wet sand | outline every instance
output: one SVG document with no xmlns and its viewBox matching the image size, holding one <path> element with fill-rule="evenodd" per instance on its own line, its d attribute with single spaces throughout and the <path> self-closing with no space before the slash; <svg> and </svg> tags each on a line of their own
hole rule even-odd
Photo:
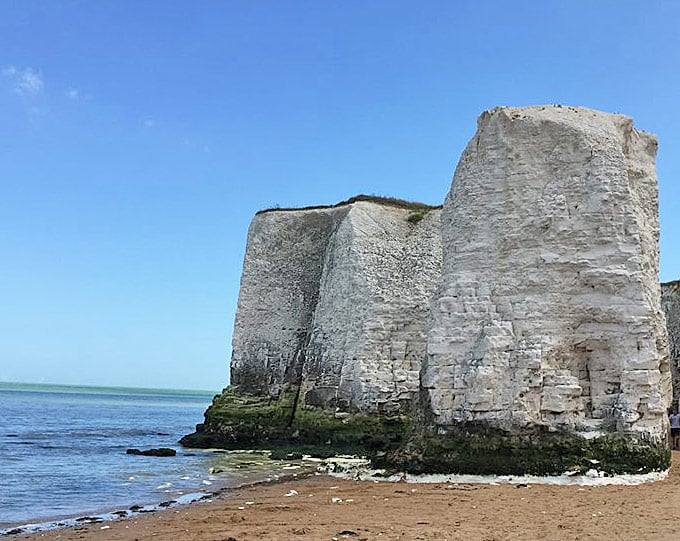
<svg viewBox="0 0 680 541">
<path fill-rule="evenodd" d="M 209 503 L 194 504 L 122 520 L 28 535 L 11 536 L 7 539 L 78 541 L 82 539 L 131 541 L 154 540 L 220 541 L 279 540 L 479 540 L 490 541 L 513 540 L 671 540 L 680 537 L 680 452 L 674 452 L 671 472 L 666 480 L 642 485 L 593 487 L 534 485 L 527 486 L 460 484 L 421 484 L 347 481 L 325 476 L 318 476 L 230 491 Z"/>
</svg>

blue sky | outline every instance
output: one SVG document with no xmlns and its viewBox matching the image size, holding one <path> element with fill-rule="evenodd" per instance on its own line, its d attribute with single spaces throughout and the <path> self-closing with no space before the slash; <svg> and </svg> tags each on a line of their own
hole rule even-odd
<svg viewBox="0 0 680 541">
<path fill-rule="evenodd" d="M 228 1 L 222 2 L 42 1 L 0 2 L 0 259 L 0 380 L 19 381 L 219 389 L 227 382 L 232 327 L 248 223 L 261 207 L 333 203 L 359 193 L 389 195 L 431 203 L 443 201 L 456 163 L 481 111 L 495 106 L 557 103 L 586 106 L 633 116 L 637 127 L 659 135 L 658 173 L 661 202 L 661 280 L 680 279 L 680 257 L 676 248 L 680 232 L 680 117 L 678 102 L 680 83 L 680 3 L 673 1 L 469 1 Z"/>
</svg>

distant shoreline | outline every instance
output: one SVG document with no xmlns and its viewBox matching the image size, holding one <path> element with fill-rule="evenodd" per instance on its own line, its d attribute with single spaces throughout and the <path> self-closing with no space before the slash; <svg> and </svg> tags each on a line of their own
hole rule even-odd
<svg viewBox="0 0 680 541">
<path fill-rule="evenodd" d="M 220 390 L 213 391 L 209 390 L 178 389 L 160 388 L 132 387 L 66 384 L 44 383 L 12 382 L 0 382 L 0 390 L 7 391 L 17 390 L 24 391 L 57 392 L 72 392 L 87 393 L 110 394 L 145 394 L 188 395 L 212 396 L 220 392 Z"/>
</svg>

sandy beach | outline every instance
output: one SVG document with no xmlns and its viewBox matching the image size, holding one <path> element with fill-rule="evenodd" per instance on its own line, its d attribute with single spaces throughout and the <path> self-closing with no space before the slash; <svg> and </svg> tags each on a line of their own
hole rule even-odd
<svg viewBox="0 0 680 541">
<path fill-rule="evenodd" d="M 348 481 L 326 476 L 316 476 L 273 484 L 255 486 L 226 492 L 211 502 L 190 505 L 116 521 L 34 534 L 13 536 L 12 539 L 76 541 L 80 539 L 134 541 L 158 539 L 197 541 L 302 540 L 483 540 L 487 541 L 518 540 L 648 539 L 659 540 L 677 539 L 680 521 L 680 452 L 673 452 L 673 468 L 668 478 L 662 481 L 635 486 L 590 487 L 534 485 L 424 484 Z"/>
</svg>

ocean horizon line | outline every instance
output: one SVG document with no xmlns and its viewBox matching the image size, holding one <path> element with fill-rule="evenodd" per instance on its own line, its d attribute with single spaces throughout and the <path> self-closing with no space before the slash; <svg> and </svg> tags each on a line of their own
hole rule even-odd
<svg viewBox="0 0 680 541">
<path fill-rule="evenodd" d="M 199 395 L 212 396 L 221 392 L 221 390 L 191 389 L 162 388 L 107 385 L 94 385 L 62 383 L 22 382 L 0 381 L 0 391 L 29 391 L 77 393 L 84 394 L 88 393 L 107 394 L 161 394 L 184 395 Z"/>
</svg>

